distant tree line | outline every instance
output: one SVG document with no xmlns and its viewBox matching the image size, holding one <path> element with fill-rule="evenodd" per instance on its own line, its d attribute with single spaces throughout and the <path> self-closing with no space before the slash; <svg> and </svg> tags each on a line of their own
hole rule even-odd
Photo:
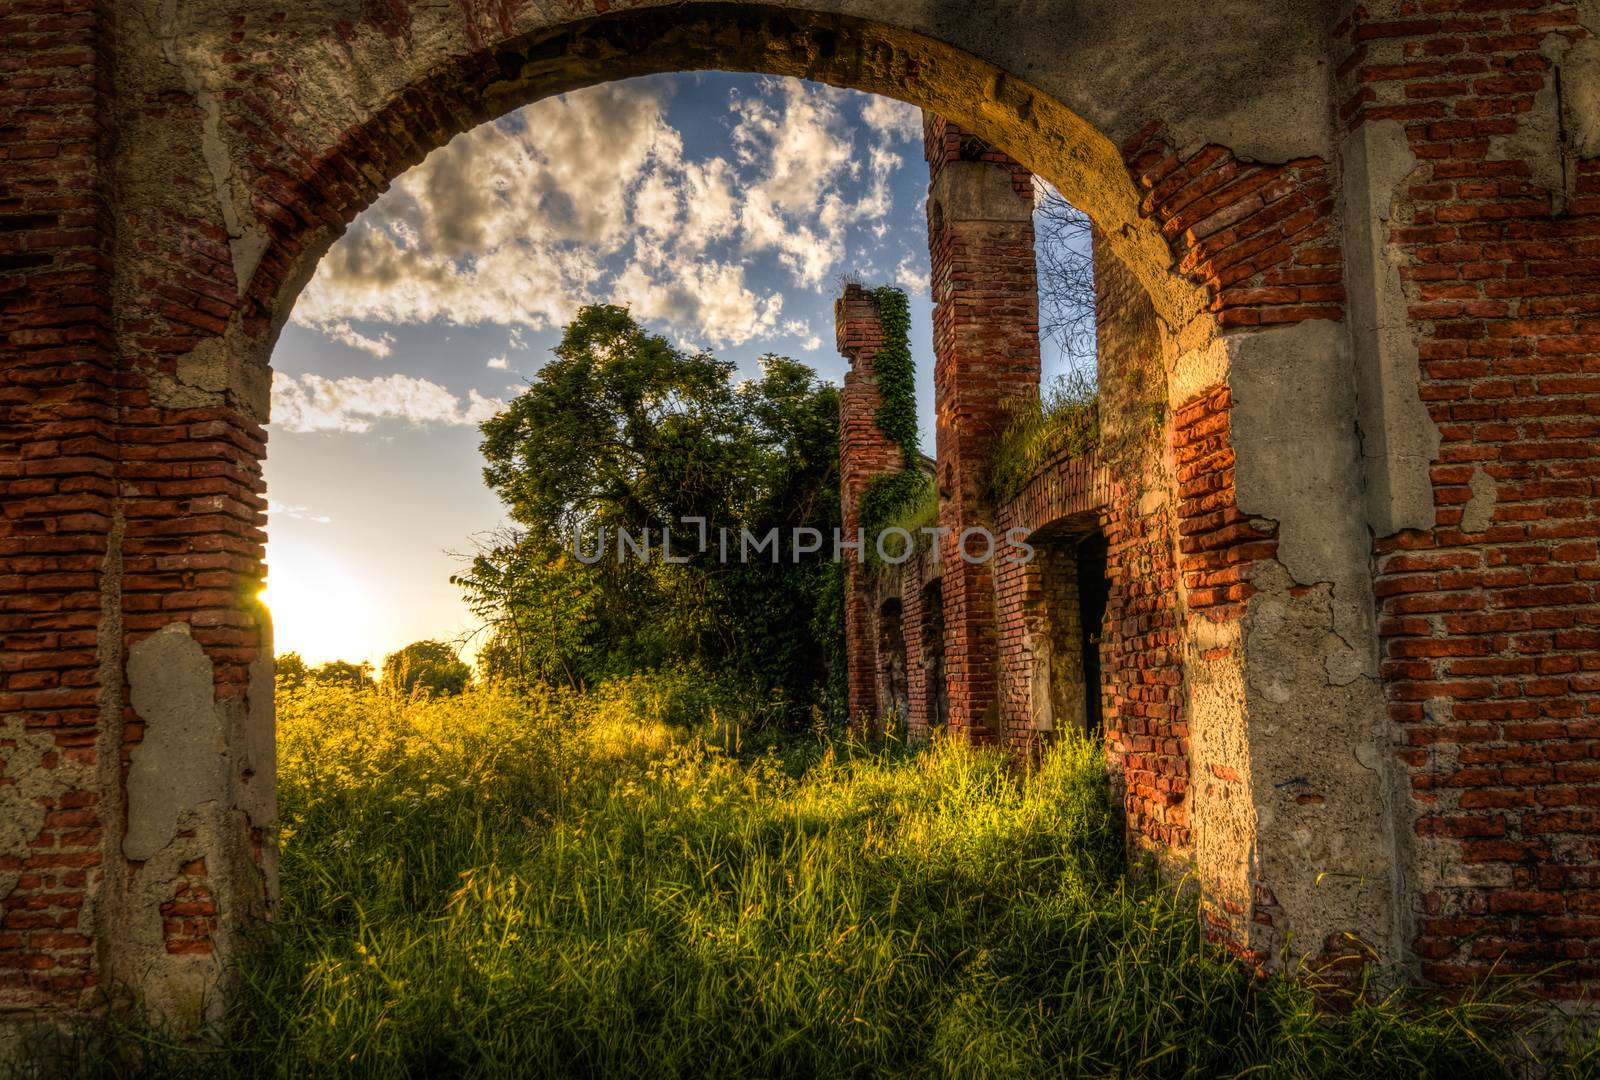
<svg viewBox="0 0 1600 1080">
<path fill-rule="evenodd" d="M 295 691 L 308 685 L 335 686 L 357 689 L 380 687 L 406 697 L 422 692 L 435 696 L 461 694 L 471 682 L 472 670 L 449 644 L 433 640 L 423 640 L 411 644 L 387 656 L 376 679 L 370 662 L 328 661 L 314 667 L 305 662 L 298 652 L 287 652 L 276 656 L 275 667 L 278 686 Z"/>
</svg>

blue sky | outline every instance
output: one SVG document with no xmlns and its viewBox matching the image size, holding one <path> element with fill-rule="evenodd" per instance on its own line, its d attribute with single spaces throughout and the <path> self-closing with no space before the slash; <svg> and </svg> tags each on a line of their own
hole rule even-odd
<svg viewBox="0 0 1600 1080">
<path fill-rule="evenodd" d="M 312 663 L 335 658 L 373 661 L 415 639 L 462 637 L 473 624 L 449 579 L 478 535 L 505 522 L 501 506 L 482 483 L 476 424 L 516 394 L 545 360 L 563 325 L 582 303 L 624 302 L 651 328 L 688 347 L 706 347 L 755 375 L 757 358 L 770 351 L 798 358 L 837 383 L 847 367 L 834 348 L 832 303 L 844 278 L 900 285 L 910 294 L 925 450 L 932 452 L 931 334 L 920 113 L 901 102 L 793 80 L 703 72 L 612 83 L 541 102 L 459 136 L 395 182 L 330 251 L 301 296 L 277 346 L 268 460 L 269 586 L 279 653 L 297 649 Z"/>
</svg>

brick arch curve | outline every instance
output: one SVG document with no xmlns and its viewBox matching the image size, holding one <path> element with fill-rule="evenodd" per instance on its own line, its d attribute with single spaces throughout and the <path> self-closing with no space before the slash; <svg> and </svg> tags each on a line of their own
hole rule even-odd
<svg viewBox="0 0 1600 1080">
<path fill-rule="evenodd" d="M 229 334 L 241 331 L 247 348 L 269 350 L 300 289 L 342 230 L 398 176 L 455 135 L 548 96 L 619 79 L 679 71 L 720 70 L 792 76 L 897 98 L 945 116 L 1010 153 L 1093 217 L 1112 250 L 1133 270 L 1170 327 L 1182 326 L 1202 310 L 1208 298 L 1204 280 L 1173 271 L 1176 258 L 1160 217 L 1150 211 L 1121 150 L 1071 107 L 984 59 L 918 32 L 889 24 L 787 4 L 713 3 L 634 9 L 500 37 L 469 34 L 462 50 L 390 92 L 364 120 L 321 142 L 287 138 L 270 156 L 254 150 L 258 181 L 249 193 L 266 246 L 245 281 Z"/>
</svg>

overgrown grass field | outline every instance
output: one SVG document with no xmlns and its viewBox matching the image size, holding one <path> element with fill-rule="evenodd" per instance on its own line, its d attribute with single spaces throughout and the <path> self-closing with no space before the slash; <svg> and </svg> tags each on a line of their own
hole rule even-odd
<svg viewBox="0 0 1600 1080">
<path fill-rule="evenodd" d="M 1098 751 L 1072 743 L 1050 750 L 1035 770 L 1017 770 L 999 753 L 938 744 L 917 752 L 864 751 L 815 739 L 774 751 L 749 744 L 689 678 L 621 680 L 587 696 L 480 691 L 433 701 L 317 686 L 279 696 L 282 909 L 273 941 L 247 971 L 246 1002 L 209 1050 L 178 1049 L 145 1032 L 139 1054 L 100 1065 L 121 1074 L 377 1077 L 523 1076 L 1394 1077 L 1503 1075 L 1512 1008 L 1475 998 L 1449 1007 L 1389 1000 L 1328 1014 L 1305 988 L 1285 980 L 1258 983 L 1201 943 L 1194 905 L 1166 888 L 1128 883 Z"/>
</svg>

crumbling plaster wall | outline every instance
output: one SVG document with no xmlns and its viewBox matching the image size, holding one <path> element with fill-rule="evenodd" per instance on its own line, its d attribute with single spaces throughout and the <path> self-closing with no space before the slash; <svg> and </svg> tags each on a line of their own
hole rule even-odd
<svg viewBox="0 0 1600 1080">
<path fill-rule="evenodd" d="M 107 946 L 106 966 L 122 988 L 135 993 L 154 1014 L 184 1029 L 217 1017 L 226 1004 L 228 982 L 237 974 L 226 969 L 258 919 L 271 914 L 276 902 L 276 849 L 263 835 L 276 823 L 273 663 L 269 648 L 253 661 L 248 696 L 217 699 L 212 662 L 184 622 L 173 622 L 131 646 L 126 667 L 131 718 L 143 731 L 130 750 L 126 778 L 126 823 L 110 902 L 120 929 Z M 171 914 L 172 901 L 186 898 L 188 876 L 205 881 L 205 901 L 183 913 L 192 919 L 188 927 Z"/>
</svg>

